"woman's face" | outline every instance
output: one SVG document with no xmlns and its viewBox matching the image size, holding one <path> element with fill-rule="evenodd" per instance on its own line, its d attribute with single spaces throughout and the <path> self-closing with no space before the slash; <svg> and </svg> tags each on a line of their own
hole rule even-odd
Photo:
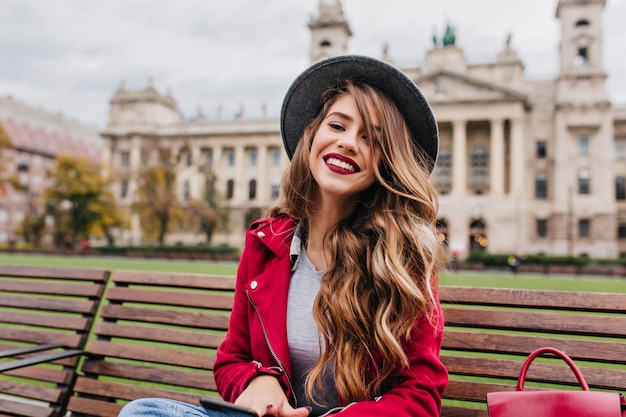
<svg viewBox="0 0 626 417">
<path fill-rule="evenodd" d="M 351 94 L 345 93 L 330 108 L 313 139 L 309 159 L 312 174 L 318 186 L 321 199 L 331 198 L 340 203 L 356 200 L 360 194 L 374 183 L 375 179 L 374 166 L 375 162 L 371 150 L 364 122 L 361 118 L 355 99 Z M 375 127 L 379 126 L 379 121 L 374 117 L 371 122 Z"/>
</svg>

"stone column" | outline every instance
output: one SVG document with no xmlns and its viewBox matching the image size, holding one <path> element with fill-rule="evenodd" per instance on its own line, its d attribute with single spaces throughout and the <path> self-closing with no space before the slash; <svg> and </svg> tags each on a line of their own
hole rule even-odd
<svg viewBox="0 0 626 417">
<path fill-rule="evenodd" d="M 235 166 L 234 191 L 233 200 L 239 203 L 243 203 L 247 200 L 248 184 L 243 182 L 245 181 L 243 173 L 248 170 L 246 170 L 245 151 L 243 144 L 237 144 L 235 147 Z"/>
<path fill-rule="evenodd" d="M 266 205 L 270 198 L 270 188 L 267 176 L 268 168 L 267 158 L 268 154 L 268 150 L 262 139 L 261 139 L 260 143 L 257 148 L 258 155 L 257 166 L 257 201 L 262 205 Z"/>
<path fill-rule="evenodd" d="M 453 127 L 452 172 L 452 195 L 462 196 L 465 195 L 467 187 L 467 153 L 466 132 L 467 120 L 453 120 Z"/>
<path fill-rule="evenodd" d="M 503 119 L 491 119 L 490 161 L 490 194 L 493 196 L 500 196 L 503 194 L 504 174 L 504 140 Z"/>
<path fill-rule="evenodd" d="M 510 142 L 510 161 L 511 195 L 517 197 L 522 197 L 524 170 L 524 134 L 523 123 L 521 119 L 512 119 L 510 122 L 510 133 L 511 137 Z"/>
</svg>

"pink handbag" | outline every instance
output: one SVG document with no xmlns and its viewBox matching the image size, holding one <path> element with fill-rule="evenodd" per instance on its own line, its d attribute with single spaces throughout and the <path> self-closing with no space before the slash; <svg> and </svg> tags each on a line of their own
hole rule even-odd
<svg viewBox="0 0 626 417">
<path fill-rule="evenodd" d="M 545 346 L 531 353 L 524 363 L 520 372 L 517 384 L 516 391 L 506 392 L 492 392 L 487 394 L 487 401 L 489 417 L 626 417 L 626 403 L 623 396 L 617 393 L 589 391 L 589 387 L 580 371 L 571 358 L 559 350 Z M 524 384 L 529 366 L 536 357 L 545 353 L 550 353 L 564 360 L 574 373 L 583 391 L 571 390 L 562 390 L 524 391 Z"/>
</svg>

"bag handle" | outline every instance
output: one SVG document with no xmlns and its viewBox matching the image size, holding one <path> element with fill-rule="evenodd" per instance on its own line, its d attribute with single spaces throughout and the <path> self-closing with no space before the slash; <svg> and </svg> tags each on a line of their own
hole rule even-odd
<svg viewBox="0 0 626 417">
<path fill-rule="evenodd" d="M 529 368 L 533 360 L 540 355 L 546 353 L 550 353 L 565 361 L 570 368 L 574 373 L 583 391 L 589 391 L 589 387 L 579 369 L 570 357 L 561 351 L 557 349 L 549 347 L 542 347 L 532 352 L 525 361 L 520 372 L 516 388 L 516 391 L 523 391 L 526 377 Z"/>
</svg>

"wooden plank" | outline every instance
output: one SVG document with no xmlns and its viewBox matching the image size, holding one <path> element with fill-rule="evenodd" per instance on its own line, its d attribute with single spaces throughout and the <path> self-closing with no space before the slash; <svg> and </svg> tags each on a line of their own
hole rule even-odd
<svg viewBox="0 0 626 417">
<path fill-rule="evenodd" d="M 119 287 L 114 287 L 109 289 L 107 296 L 108 300 L 113 301 L 158 304 L 166 304 L 169 306 L 177 306 L 226 310 L 231 310 L 233 303 L 233 294 L 217 294 L 201 293 L 190 291 L 181 292 L 177 291 L 168 291 L 149 289 L 143 289 Z"/>
<path fill-rule="evenodd" d="M 30 399 L 51 402 L 58 402 L 62 394 L 62 390 L 18 382 L 11 380 L 0 380 L 0 392 L 7 395 L 12 395 Z"/>
<path fill-rule="evenodd" d="M 464 381 L 451 379 L 448 384 L 443 396 L 445 399 L 461 400 L 485 403 L 487 393 L 491 392 L 508 391 L 515 391 L 515 385 L 510 385 L 498 383 L 494 383 L 471 381 Z"/>
<path fill-rule="evenodd" d="M 167 364 L 193 368 L 211 370 L 215 359 L 215 355 L 211 353 L 201 353 L 191 352 L 147 346 L 140 346 L 95 340 L 88 344 L 88 351 L 90 355 L 111 357 L 163 364 Z"/>
<path fill-rule="evenodd" d="M 456 406 L 450 406 L 444 405 L 442 409 L 441 417 L 489 417 L 487 411 L 483 410 L 468 408 L 464 408 Z"/>
<path fill-rule="evenodd" d="M 448 349 L 467 351 L 516 354 L 526 356 L 532 351 L 541 347 L 550 346 L 563 351 L 575 360 L 589 360 L 601 362 L 620 364 L 626 364 L 626 343 L 619 343 L 578 339 L 500 334 L 488 334 L 473 332 L 465 332 L 453 330 L 444 331 L 443 348 Z"/>
<path fill-rule="evenodd" d="M 157 373 L 153 367 L 152 367 L 98 360 L 86 360 L 81 369 L 87 375 L 92 374 L 108 376 L 113 376 L 126 379 L 140 381 L 148 381 L 156 383 L 175 385 L 183 387 L 200 389 L 208 391 L 218 391 L 212 374 L 169 369 L 159 369 Z"/>
<path fill-rule="evenodd" d="M 9 311 L 0 311 L 0 322 L 5 323 L 18 324 L 45 327 L 59 329 L 82 331 L 87 331 L 91 323 L 91 319 L 74 316 L 70 316 L 28 313 Z"/>
<path fill-rule="evenodd" d="M 171 310 L 159 308 L 150 308 L 130 307 L 109 304 L 102 308 L 101 315 L 103 318 L 120 320 L 126 320 L 175 325 L 197 328 L 227 330 L 229 322 L 229 316 L 224 314 L 210 313 L 203 313 L 194 311 Z"/>
<path fill-rule="evenodd" d="M 582 335 L 596 335 L 618 337 L 626 337 L 626 317 L 570 314 L 566 315 L 554 313 L 512 311 L 499 310 L 495 311 L 486 309 L 482 310 L 474 309 L 470 310 L 461 308 L 448 307 L 443 309 L 447 326 L 482 327 L 496 329 L 513 329 L 523 331 L 538 331 L 563 334 Z"/>
<path fill-rule="evenodd" d="M 28 277 L 45 278 L 58 279 L 85 280 L 103 283 L 108 279 L 110 272 L 106 270 L 90 268 L 68 267 L 43 267 L 23 265 L 0 265 L 0 275 L 18 277 Z"/>
<path fill-rule="evenodd" d="M 41 381 L 67 385 L 71 380 L 72 372 L 68 370 L 54 369 L 39 367 L 29 367 L 25 368 L 22 368 L 15 370 L 4 372 L 4 374 L 29 379 L 33 379 Z"/>
<path fill-rule="evenodd" d="M 184 340 L 186 345 L 193 346 L 211 348 L 217 348 L 225 337 L 225 333 L 219 334 L 197 331 L 180 330 L 169 328 L 160 328 L 118 324 L 116 323 L 101 322 L 96 325 L 95 332 L 98 336 L 115 337 L 138 340 L 154 341 L 168 343 L 175 343 Z"/>
<path fill-rule="evenodd" d="M 514 306 L 588 311 L 609 312 L 626 312 L 626 294 L 580 292 L 492 288 L 481 288 L 457 286 L 440 286 L 439 297 L 442 303 Z"/>
<path fill-rule="evenodd" d="M 53 408 L 45 405 L 38 405 L 15 401 L 4 398 L 0 398 L 0 412 L 2 415 L 11 416 L 36 417 L 50 417 L 54 415 L 55 411 Z"/>
<path fill-rule="evenodd" d="M 161 272 L 157 273 L 140 271 L 116 271 L 113 277 L 113 281 L 117 284 L 135 284 L 156 285 L 205 289 L 216 289 L 233 291 L 235 288 L 236 276 L 225 276 L 198 274 L 186 274 Z"/>
<path fill-rule="evenodd" d="M 79 397 L 74 396 L 69 399 L 68 410 L 72 411 L 72 413 L 79 415 L 84 415 L 104 417 L 117 417 L 123 405 L 99 400 Z"/>
<path fill-rule="evenodd" d="M 19 280 L 0 279 L 0 290 L 7 292 L 14 292 L 36 294 L 47 294 L 69 296 L 96 297 L 100 297 L 102 287 L 98 285 L 75 283 L 47 282 L 38 282 Z"/>
<path fill-rule="evenodd" d="M 75 299 L 70 300 L 66 299 L 38 297 L 15 296 L 0 294 L 0 306 L 8 307 L 25 308 L 37 310 L 43 310 L 59 312 L 77 313 L 93 315 L 97 309 L 98 301 L 94 301 Z"/>
<path fill-rule="evenodd" d="M 17 341 L 29 343 L 42 344 L 60 344 L 72 347 L 79 347 L 84 338 L 85 337 L 77 334 L 65 333 L 56 333 L 45 331 L 41 331 L 22 329 L 15 327 L 0 327 L 0 339 Z"/>
<path fill-rule="evenodd" d="M 195 404 L 199 403 L 199 395 L 179 392 L 171 390 L 146 387 L 135 385 L 129 385 L 106 381 L 95 381 L 89 378 L 79 377 L 75 385 L 76 392 L 98 396 L 127 400 L 131 400 L 139 398 L 146 398 L 153 397 L 168 398 Z M 72 407 L 69 411 L 75 411 Z"/>
<path fill-rule="evenodd" d="M 522 360 L 512 360 L 466 357 L 450 356 L 445 354 L 440 357 L 451 374 L 486 377 L 503 378 L 509 379 L 513 382 L 517 381 L 522 364 Z M 574 374 L 566 364 L 560 364 L 533 362 L 528 372 L 526 380 L 536 382 L 561 384 L 575 386 L 580 386 Z M 579 366 L 588 384 L 596 389 L 610 389 L 622 385 L 626 380 L 626 370 L 585 367 Z"/>
</svg>

